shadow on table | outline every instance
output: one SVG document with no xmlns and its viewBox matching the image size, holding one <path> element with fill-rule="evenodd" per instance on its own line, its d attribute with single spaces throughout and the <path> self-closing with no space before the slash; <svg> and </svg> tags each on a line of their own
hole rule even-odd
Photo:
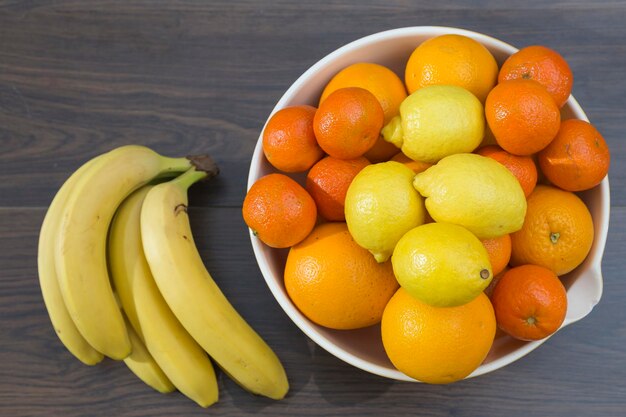
<svg viewBox="0 0 626 417">
<path fill-rule="evenodd" d="M 316 344 L 313 349 L 313 366 L 314 370 L 312 374 L 314 382 L 323 398 L 330 403 L 339 406 L 348 406 L 362 404 L 383 395 L 394 384 L 393 380 L 374 375 L 346 363 L 332 355 Z"/>
</svg>

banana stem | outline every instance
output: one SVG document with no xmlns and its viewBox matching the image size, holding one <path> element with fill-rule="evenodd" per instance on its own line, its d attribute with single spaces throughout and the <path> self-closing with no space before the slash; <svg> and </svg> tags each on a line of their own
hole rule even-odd
<svg viewBox="0 0 626 417">
<path fill-rule="evenodd" d="M 204 179 L 208 176 L 207 172 L 202 171 L 198 171 L 195 166 L 193 166 L 181 175 L 171 181 L 185 190 L 186 190 L 192 185 L 200 180 Z"/>
<path fill-rule="evenodd" d="M 178 173 L 187 171 L 192 165 L 190 160 L 184 157 L 178 158 L 166 157 L 162 157 L 161 161 L 162 167 L 161 176 L 166 176 L 170 173 Z"/>
</svg>

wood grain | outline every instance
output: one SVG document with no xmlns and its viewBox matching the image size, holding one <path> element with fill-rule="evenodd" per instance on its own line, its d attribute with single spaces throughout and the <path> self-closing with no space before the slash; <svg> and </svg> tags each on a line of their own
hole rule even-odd
<svg viewBox="0 0 626 417">
<path fill-rule="evenodd" d="M 286 401 L 276 402 L 251 396 L 220 374 L 220 402 L 209 411 L 218 415 L 383 415 L 392 410 L 395 416 L 415 415 L 415 410 L 426 416 L 577 415 L 618 416 L 626 405 L 626 351 L 622 348 L 626 335 L 626 312 L 623 308 L 626 281 L 619 279 L 626 238 L 626 227 L 622 221 L 611 229 L 603 266 L 605 285 L 603 299 L 589 317 L 564 329 L 527 357 L 496 372 L 448 386 L 432 386 L 391 381 L 368 374 L 346 364 L 315 345 L 294 326 L 272 297 L 257 267 L 239 210 L 235 208 L 197 208 L 190 211 L 195 238 L 204 260 L 220 286 L 232 303 L 278 353 L 290 377 L 291 390 Z M 60 344 L 49 323 L 37 284 L 36 267 L 36 244 L 39 225 L 44 215 L 44 209 L 0 208 L 0 228 L 4 249 L 0 255 L 3 272 L 0 282 L 0 399 L 0 415 L 49 416 L 113 415 L 134 416 L 201 415 L 207 413 L 177 393 L 165 396 L 152 391 L 135 378 L 122 364 L 108 360 L 94 367 L 81 366 Z M 616 208 L 613 217 L 626 218 L 626 208 Z"/>
<path fill-rule="evenodd" d="M 362 416 L 620 416 L 626 408 L 626 282 L 623 278 L 626 248 L 626 164 L 625 119 L 626 5 L 624 1 L 461 1 L 338 1 L 302 2 L 282 0 L 270 3 L 253 1 L 28 1 L 0 1 L 0 332 L 0 416 L 169 416 L 173 415 Z M 402 383 L 373 376 L 342 362 L 313 343 L 284 314 L 266 286 L 255 261 L 240 210 L 246 187 L 248 165 L 260 131 L 275 103 L 294 80 L 319 59 L 346 43 L 380 30 L 417 25 L 448 25 L 484 32 L 517 46 L 543 43 L 561 52 L 575 71 L 574 94 L 593 122 L 604 135 L 612 152 L 611 180 L 612 200 L 611 228 L 603 262 L 604 294 L 600 303 L 587 318 L 566 328 L 528 356 L 496 372 L 447 386 Z M 277 352 L 285 364 L 292 387 L 286 400 L 277 402 L 251 396 L 220 374 L 220 403 L 204 411 L 179 394 L 160 395 L 143 385 L 121 363 L 106 361 L 92 368 L 80 364 L 61 346 L 49 323 L 37 282 L 36 265 L 37 235 L 47 206 L 63 180 L 85 160 L 121 144 L 142 143 L 169 155 L 211 152 L 223 171 L 211 184 L 195 186 L 191 195 L 192 226 L 202 257 L 231 302 Z"/>
</svg>

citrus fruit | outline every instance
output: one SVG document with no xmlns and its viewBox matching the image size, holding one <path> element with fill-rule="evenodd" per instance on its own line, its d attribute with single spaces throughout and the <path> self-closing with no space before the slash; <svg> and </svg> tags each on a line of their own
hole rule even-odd
<svg viewBox="0 0 626 417">
<path fill-rule="evenodd" d="M 399 106 L 407 95 L 405 87 L 402 81 L 392 70 L 379 64 L 362 62 L 350 65 L 337 73 L 325 87 L 320 98 L 320 104 L 333 92 L 341 88 L 350 87 L 359 87 L 370 91 L 378 100 L 384 113 L 384 124 L 388 123 L 391 119 L 399 113 Z M 393 145 L 385 141 L 380 136 L 373 147 L 364 154 L 365 158 L 374 163 L 386 161 L 399 150 Z"/>
<path fill-rule="evenodd" d="M 496 83 L 498 72 L 498 67 L 495 59 L 489 51 L 480 43 L 466 36 L 451 34 L 433 37 L 424 42 L 415 49 L 408 60 L 405 71 L 405 80 L 409 93 L 429 85 L 454 85 L 462 87 L 468 90 L 482 102 Z"/>
<path fill-rule="evenodd" d="M 285 172 L 302 172 L 307 170 L 325 154 L 316 141 L 313 128 L 313 121 L 316 108 L 305 105 L 282 108 L 270 118 L 263 132 L 263 152 L 270 163 L 276 168 Z"/>
<path fill-rule="evenodd" d="M 314 227 L 317 217 L 317 211 L 315 203 L 307 191 L 292 179 L 282 174 L 275 173 L 262 177 L 253 184 L 244 199 L 242 211 L 244 220 L 247 225 L 259 239 L 269 246 L 277 248 L 284 248 L 289 247 L 303 240 Z"/>
<path fill-rule="evenodd" d="M 371 165 L 366 167 L 358 173 L 350 185 L 345 199 L 345 214 L 347 225 L 354 239 L 358 244 L 372 253 L 378 262 L 384 262 L 390 257 L 398 240 L 408 231 L 424 222 L 424 206 L 423 199 L 412 186 L 413 170 L 400 163 L 391 161 Z"/>
<path fill-rule="evenodd" d="M 353 159 L 363 155 L 367 151 L 373 147 L 380 134 L 384 119 L 384 114 L 380 104 L 374 95 L 365 89 L 354 87 L 350 87 L 337 90 L 330 94 L 320 106 L 315 115 L 313 125 L 316 138 L 322 149 L 331 156 L 341 159 Z"/>
<path fill-rule="evenodd" d="M 511 239 L 509 234 L 506 234 L 499 237 L 481 240 L 482 243 L 487 251 L 492 269 L 493 275 L 497 275 L 504 270 L 504 269 L 509 263 L 511 255 Z"/>
<path fill-rule="evenodd" d="M 600 183 L 608 173 L 610 162 L 610 153 L 605 140 L 592 124 L 582 120 L 569 119 L 562 122 L 558 133 L 554 140 L 543 150 L 538 154 L 538 162 L 542 171 L 549 181 L 560 188 L 570 191 L 580 191 L 592 188 Z"/>
<path fill-rule="evenodd" d="M 488 296 L 491 299 L 493 292 L 493 291 L 495 287 L 499 281 L 510 268 L 507 264 L 504 268 L 500 273 L 496 274 L 494 274 L 494 277 L 490 283 L 484 291 L 484 294 Z"/>
<path fill-rule="evenodd" d="M 560 54 L 553 50 L 544 46 L 538 46 L 536 45 L 523 48 L 509 57 L 503 64 L 498 76 L 498 82 L 514 79 L 531 79 L 536 81 L 543 85 L 559 107 L 562 107 L 568 99 L 571 92 L 573 81 L 573 75 L 569 66 L 565 60 Z"/>
<path fill-rule="evenodd" d="M 385 140 L 400 148 L 405 155 L 417 161 L 433 163 L 446 156 L 456 153 L 473 151 L 482 141 L 484 134 L 484 123 L 483 106 L 473 94 L 463 88 L 455 86 L 433 85 L 418 90 L 405 99 L 400 106 L 400 115 L 395 117 L 383 128 L 382 133 Z"/>
<path fill-rule="evenodd" d="M 384 310 L 381 327 L 383 345 L 390 360 L 397 369 L 414 379 L 433 384 L 446 384 L 465 378 L 482 363 L 492 346 L 496 330 L 496 321 L 492 305 L 487 296 L 482 293 L 469 303 L 456 307 L 442 308 L 430 306 L 409 295 L 404 289 L 400 288 L 391 299 Z"/>
<path fill-rule="evenodd" d="M 390 263 L 377 263 L 367 251 L 356 244 L 349 233 L 345 223 L 326 223 L 317 226 L 305 240 L 291 248 L 287 258 L 284 275 L 285 287 L 290 298 L 302 313 L 312 321 L 320 325 L 335 329 L 354 329 L 372 325 L 380 322 L 385 306 L 398 287 Z"/>
<path fill-rule="evenodd" d="M 485 113 L 488 124 L 496 139 L 498 145 L 508 152 L 517 155 L 530 155 L 539 151 L 547 146 L 557 134 L 560 124 L 560 113 L 559 108 L 545 88 L 536 81 L 527 79 L 516 79 L 502 82 L 492 89 L 487 98 L 485 105 Z"/>
<path fill-rule="evenodd" d="M 355 176 L 364 168 L 370 164 L 368 160 L 364 157 L 348 160 L 339 159 L 327 156 L 315 164 L 311 169 L 307 175 L 306 184 L 306 188 L 316 203 L 319 214 L 327 220 L 332 221 L 345 221 L 344 207 L 345 199 L 348 188 Z"/>
<path fill-rule="evenodd" d="M 452 223 L 463 226 L 481 239 L 497 237 L 521 229 L 526 211 L 526 200 L 522 189 L 518 181 L 508 169 L 493 159 L 474 154 L 465 153 L 452 155 L 444 158 L 434 166 L 416 175 L 413 182 L 414 186 L 425 199 L 425 205 L 431 217 L 438 222 Z"/>
<path fill-rule="evenodd" d="M 518 156 L 505 151 L 498 146 L 493 145 L 480 148 L 476 152 L 477 154 L 491 158 L 499 162 L 507 168 L 518 179 L 526 197 L 528 197 L 536 185 L 538 175 L 535 163 L 531 156 Z"/>
<path fill-rule="evenodd" d="M 593 242 L 594 232 L 593 221 L 588 209 L 580 198 L 574 194 L 551 186 L 538 185 L 528 199 L 528 207 L 526 216 L 522 229 L 511 235 L 512 243 L 511 265 L 516 266 L 527 264 L 534 264 L 548 268 L 560 276 L 571 271 L 583 262 L 587 255 Z"/>
<path fill-rule="evenodd" d="M 495 312 L 498 327 L 513 337 L 522 340 L 537 340 L 542 339 L 554 333 L 564 321 L 567 309 L 567 296 L 565 288 L 554 272 L 549 269 L 539 266 L 529 264 L 513 268 L 506 272 L 495 287 L 491 298 Z"/>
<path fill-rule="evenodd" d="M 389 160 L 402 163 L 411 169 L 412 169 L 415 174 L 422 172 L 433 165 L 425 162 L 416 161 L 408 157 L 401 152 L 396 153 L 393 157 Z"/>
<path fill-rule="evenodd" d="M 320 106 L 331 93 L 339 89 L 349 87 L 357 87 L 365 89 L 372 93 L 379 102 L 384 113 L 385 123 L 398 114 L 400 105 L 407 95 L 404 85 L 401 80 L 393 71 L 386 67 L 375 63 L 355 63 L 345 68 L 335 75 L 323 90 L 320 100 Z"/>
<path fill-rule="evenodd" d="M 444 223 L 429 223 L 417 227 L 409 231 L 398 241 L 392 256 L 393 270 L 400 285 L 412 296 L 427 304 L 439 307 L 451 307 L 464 304 L 472 300 L 488 286 L 493 276 L 488 254 L 481 241 L 465 228 L 456 225 Z"/>
</svg>

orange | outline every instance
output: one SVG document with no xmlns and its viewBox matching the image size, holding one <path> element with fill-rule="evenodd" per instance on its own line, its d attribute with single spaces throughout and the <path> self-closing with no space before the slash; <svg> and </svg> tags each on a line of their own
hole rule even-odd
<svg viewBox="0 0 626 417">
<path fill-rule="evenodd" d="M 538 162 L 542 171 L 549 181 L 560 188 L 570 191 L 580 191 L 592 188 L 600 183 L 608 173 L 610 162 L 610 152 L 604 139 L 594 126 L 583 120 L 570 119 L 563 122 L 555 139 L 543 150 L 538 154 Z"/>
<path fill-rule="evenodd" d="M 503 165 L 518 179 L 526 197 L 529 196 L 536 186 L 538 175 L 537 168 L 531 156 L 517 156 L 505 151 L 498 146 L 492 145 L 481 148 L 476 151 L 477 154 L 491 158 L 499 162 Z"/>
<path fill-rule="evenodd" d="M 385 162 L 389 160 L 391 156 L 392 156 L 400 150 L 395 145 L 389 142 L 385 141 L 381 134 L 372 148 L 366 152 L 365 152 L 364 156 L 373 163 Z"/>
<path fill-rule="evenodd" d="M 359 87 L 370 91 L 378 100 L 384 112 L 384 126 L 394 117 L 399 114 L 399 106 L 407 95 L 403 82 L 393 71 L 386 67 L 375 63 L 355 63 L 345 68 L 336 74 L 326 86 L 320 98 L 320 104 L 333 92 L 341 88 L 350 87 Z M 380 137 L 375 144 L 364 156 L 373 163 L 385 161 L 398 152 L 398 148 Z"/>
<path fill-rule="evenodd" d="M 565 60 L 560 54 L 553 50 L 544 46 L 528 46 L 511 55 L 503 64 L 498 76 L 498 82 L 514 79 L 531 79 L 536 81 L 543 85 L 555 101 L 558 107 L 562 107 L 568 99 L 573 85 L 573 75 L 569 66 Z"/>
<path fill-rule="evenodd" d="M 402 163 L 414 171 L 415 174 L 422 172 L 434 165 L 429 163 L 419 161 L 415 161 L 411 159 L 401 152 L 396 153 L 390 160 Z"/>
<path fill-rule="evenodd" d="M 270 174 L 261 178 L 254 183 L 248 192 L 243 203 L 242 213 L 244 220 L 247 225 L 259 239 L 269 246 L 277 248 L 284 248 L 289 247 L 301 241 L 310 233 L 314 226 L 317 218 L 317 211 L 315 203 L 306 190 L 292 179 L 282 174 Z"/>
<path fill-rule="evenodd" d="M 263 151 L 269 162 L 276 168 L 285 172 L 301 172 L 307 170 L 324 155 L 315 138 L 313 127 L 313 121 L 316 109 L 310 106 L 302 105 L 281 109 L 270 118 L 263 132 Z"/>
<path fill-rule="evenodd" d="M 349 232 L 345 223 L 326 223 L 317 226 L 305 240 L 291 248 L 287 258 L 284 275 L 285 287 L 289 296 L 298 309 L 313 322 L 329 328 L 343 330 L 366 327 L 380 322 L 385 306 L 398 287 L 390 262 L 377 263 L 370 253 L 355 243 Z"/>
<path fill-rule="evenodd" d="M 509 233 L 496 238 L 486 239 L 481 240 L 487 251 L 491 265 L 493 274 L 494 276 L 500 273 L 509 263 L 511 254 L 511 239 Z"/>
<path fill-rule="evenodd" d="M 485 106 L 485 113 L 488 124 L 495 137 L 498 144 L 506 151 L 516 155 L 530 155 L 543 149 L 551 142 L 558 132 L 560 124 L 560 112 L 558 107 L 551 96 L 543 86 L 534 80 L 518 79 L 503 82 L 494 87 L 488 95 Z"/>
<path fill-rule="evenodd" d="M 527 264 L 534 264 L 548 268 L 555 272 L 559 276 L 570 272 L 583 262 L 589 252 L 593 242 L 594 232 L 592 218 L 584 202 L 575 194 L 550 186 L 538 185 L 527 200 L 527 212 L 522 229 L 511 235 L 512 244 L 511 265 L 516 266 Z"/>
<path fill-rule="evenodd" d="M 344 206 L 347 191 L 354 177 L 364 168 L 371 163 L 364 157 L 348 160 L 343 160 L 327 156 L 315 164 L 308 173 L 306 181 L 306 188 L 316 203 L 319 214 L 327 220 L 332 221 L 345 221 Z"/>
<path fill-rule="evenodd" d="M 446 384 L 465 378 L 481 364 L 491 348 L 496 333 L 496 321 L 492 305 L 487 296 L 483 293 L 468 303 L 457 307 L 439 308 L 428 305 L 410 296 L 404 289 L 400 288 L 388 303 L 383 314 L 381 329 L 383 345 L 390 360 L 397 369 L 414 379 L 433 384 Z"/>
<path fill-rule="evenodd" d="M 353 159 L 361 156 L 373 147 L 380 135 L 384 120 L 384 115 L 381 105 L 373 94 L 364 89 L 356 87 L 349 87 L 337 90 L 330 94 L 320 106 L 315 115 L 313 125 L 316 138 L 322 149 L 331 156 L 341 159 Z"/>
<path fill-rule="evenodd" d="M 540 266 L 529 264 L 510 269 L 500 280 L 495 287 L 491 298 L 495 312 L 498 327 L 513 337 L 522 340 L 537 340 L 542 339 L 554 333 L 563 323 L 567 310 L 567 296 L 565 288 L 554 272 L 549 269 Z"/>
<path fill-rule="evenodd" d="M 417 47 L 411 55 L 407 63 L 405 73 L 405 80 L 408 91 L 412 93 L 418 89 L 430 85 L 455 85 L 470 90 L 483 104 L 489 92 L 496 83 L 498 74 L 498 67 L 495 59 L 488 49 L 478 42 L 466 36 L 452 34 L 448 34 L 429 39 Z"/>
</svg>

